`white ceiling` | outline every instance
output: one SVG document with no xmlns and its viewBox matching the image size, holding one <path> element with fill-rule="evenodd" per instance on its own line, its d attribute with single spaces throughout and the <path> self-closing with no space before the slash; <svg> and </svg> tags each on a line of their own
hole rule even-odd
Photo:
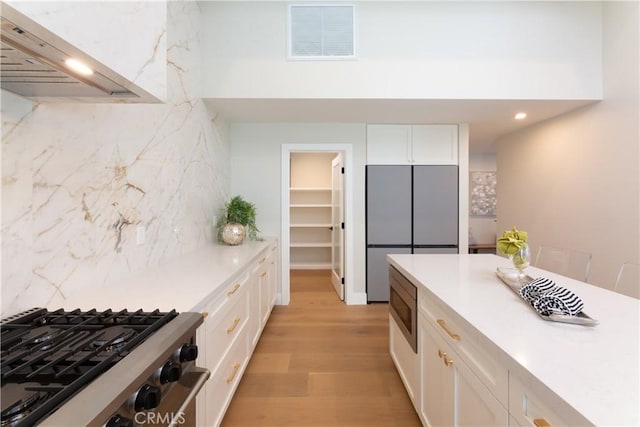
<svg viewBox="0 0 640 427">
<path fill-rule="evenodd" d="M 470 123 L 470 153 L 486 153 L 495 152 L 495 140 L 502 136 L 597 101 L 587 100 L 402 100 L 380 99 L 204 99 L 210 110 L 219 113 L 231 122 L 302 122 L 377 123 L 419 124 L 424 123 Z M 514 114 L 522 110 L 529 116 L 524 120 L 514 120 Z"/>
</svg>

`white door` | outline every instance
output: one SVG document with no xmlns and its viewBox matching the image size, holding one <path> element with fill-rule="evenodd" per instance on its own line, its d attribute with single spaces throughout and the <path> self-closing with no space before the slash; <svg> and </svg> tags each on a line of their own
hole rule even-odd
<svg viewBox="0 0 640 427">
<path fill-rule="evenodd" d="M 332 161 L 332 206 L 331 239 L 332 243 L 331 248 L 331 254 L 332 284 L 338 295 L 340 300 L 344 300 L 344 206 L 344 187 L 343 156 L 340 152 Z"/>
</svg>

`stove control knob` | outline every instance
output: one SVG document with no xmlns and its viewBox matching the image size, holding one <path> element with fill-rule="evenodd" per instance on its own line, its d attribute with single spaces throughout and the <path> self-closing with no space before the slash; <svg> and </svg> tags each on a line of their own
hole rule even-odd
<svg viewBox="0 0 640 427">
<path fill-rule="evenodd" d="M 159 370 L 157 376 L 159 384 L 164 384 L 177 381 L 180 379 L 182 372 L 182 368 L 180 364 L 174 361 L 167 361 Z"/>
<path fill-rule="evenodd" d="M 198 354 L 198 348 L 196 344 L 185 343 L 180 349 L 178 359 L 181 362 L 186 362 L 193 361 L 197 358 Z"/>
<path fill-rule="evenodd" d="M 105 425 L 105 427 L 133 427 L 134 425 L 132 420 L 121 416 L 116 414 L 116 415 L 112 416 L 109 420 Z"/>
<path fill-rule="evenodd" d="M 158 406 L 160 402 L 161 398 L 161 391 L 159 387 L 146 384 L 140 388 L 134 397 L 134 409 L 136 412 L 144 410 L 149 410 L 154 408 Z"/>
</svg>

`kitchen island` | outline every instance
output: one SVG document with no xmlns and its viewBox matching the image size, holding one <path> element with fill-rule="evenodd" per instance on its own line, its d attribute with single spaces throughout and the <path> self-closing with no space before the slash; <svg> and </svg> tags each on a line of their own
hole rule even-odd
<svg viewBox="0 0 640 427">
<path fill-rule="evenodd" d="M 469 255 L 388 255 L 389 263 L 418 288 L 419 340 L 416 362 L 419 378 L 414 405 L 425 424 L 430 424 L 433 388 L 427 383 L 434 378 L 424 371 L 432 367 L 428 358 L 433 355 L 439 366 L 456 367 L 460 372 L 451 393 L 461 392 L 465 378 L 472 377 L 470 385 L 490 396 L 491 403 L 466 405 L 475 410 L 481 406 L 490 407 L 497 424 L 522 425 L 552 425 L 556 424 L 609 426 L 640 425 L 640 402 L 639 301 L 607 290 L 533 267 L 527 268 L 526 273 L 533 277 L 547 277 L 581 297 L 584 302 L 584 312 L 600 322 L 595 327 L 546 321 L 503 283 L 496 275 L 496 269 L 513 267 L 507 259 L 491 254 Z M 458 412 L 463 397 L 457 396 L 455 419 L 459 421 L 466 415 Z M 431 336 L 439 347 L 432 350 L 427 342 Z M 538 414 L 547 411 L 547 416 Z"/>
</svg>

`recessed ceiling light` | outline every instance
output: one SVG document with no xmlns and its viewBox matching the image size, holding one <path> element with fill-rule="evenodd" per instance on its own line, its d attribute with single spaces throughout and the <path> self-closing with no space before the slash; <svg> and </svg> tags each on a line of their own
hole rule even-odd
<svg viewBox="0 0 640 427">
<path fill-rule="evenodd" d="M 519 112 L 513 117 L 517 120 L 521 120 L 527 117 L 527 114 L 523 112 Z"/>
<path fill-rule="evenodd" d="M 70 58 L 65 61 L 66 66 L 71 69 L 83 75 L 91 75 L 95 72 L 92 69 L 85 64 L 75 59 L 71 58 Z"/>
</svg>

